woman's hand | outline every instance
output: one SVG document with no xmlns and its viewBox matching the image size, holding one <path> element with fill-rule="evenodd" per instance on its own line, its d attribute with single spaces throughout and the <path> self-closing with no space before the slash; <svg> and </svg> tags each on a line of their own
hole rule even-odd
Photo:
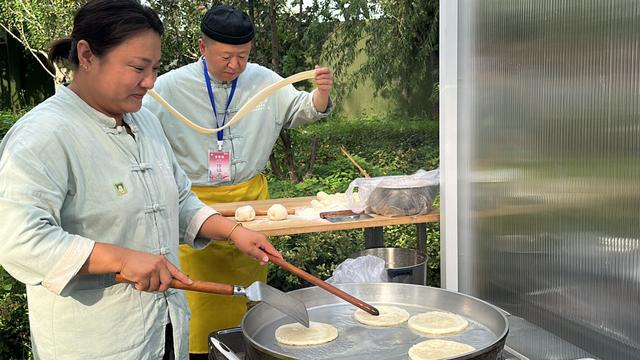
<svg viewBox="0 0 640 360">
<path fill-rule="evenodd" d="M 155 292 L 165 292 L 170 286 L 171 281 L 175 279 L 187 284 L 192 284 L 193 282 L 188 276 L 183 273 L 164 256 L 130 250 L 123 259 L 121 268 L 119 272 L 126 278 L 135 283 L 135 288 L 142 291 Z"/>
<path fill-rule="evenodd" d="M 152 292 L 156 291 L 163 292 L 167 290 L 172 280 L 175 279 L 187 284 L 192 284 L 193 282 L 189 277 L 182 272 L 164 256 L 147 253 L 126 248 L 111 244 L 96 242 L 92 251 L 85 263 L 78 273 L 83 274 L 94 274 L 119 273 L 127 279 L 135 283 L 135 287 L 139 290 Z"/>
<path fill-rule="evenodd" d="M 210 216 L 203 222 L 197 236 L 208 238 L 214 240 L 228 240 L 233 242 L 238 249 L 246 254 L 255 258 L 261 262 L 261 264 L 265 264 L 269 262 L 267 254 L 282 258 L 280 254 L 267 239 L 265 235 L 261 233 L 246 229 L 240 225 L 242 224 L 226 218 L 218 214 Z"/>
<path fill-rule="evenodd" d="M 267 239 L 265 235 L 261 233 L 246 229 L 244 227 L 238 226 L 231 235 L 229 240 L 233 242 L 238 249 L 246 254 L 255 258 L 263 265 L 268 263 L 269 259 L 266 253 L 277 257 L 282 258 L 281 254 L 279 253 Z"/>
</svg>

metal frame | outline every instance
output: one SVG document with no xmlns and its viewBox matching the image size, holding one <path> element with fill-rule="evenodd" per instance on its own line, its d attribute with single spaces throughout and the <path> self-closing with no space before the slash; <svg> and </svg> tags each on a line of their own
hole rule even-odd
<svg viewBox="0 0 640 360">
<path fill-rule="evenodd" d="M 441 177 L 440 186 L 441 200 L 440 204 L 441 210 L 440 246 L 441 262 L 441 287 L 453 291 L 458 291 L 458 175 L 458 135 L 457 128 L 458 92 L 458 1 L 454 0 L 440 1 L 440 16 L 439 23 L 440 27 L 439 44 L 440 57 L 439 62 L 439 90 L 440 100 L 439 104 L 440 132 L 440 167 Z"/>
</svg>

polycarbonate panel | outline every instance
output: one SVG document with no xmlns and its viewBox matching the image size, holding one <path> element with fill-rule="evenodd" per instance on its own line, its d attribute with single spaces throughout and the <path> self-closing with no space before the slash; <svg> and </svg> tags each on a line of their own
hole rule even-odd
<svg viewBox="0 0 640 360">
<path fill-rule="evenodd" d="M 640 359 L 640 1 L 610 0 L 515 0 L 493 1 L 459 0 L 458 5 L 458 137 L 458 197 L 459 281 L 460 291 L 485 299 L 547 330 L 596 356 L 606 359 Z"/>
</svg>

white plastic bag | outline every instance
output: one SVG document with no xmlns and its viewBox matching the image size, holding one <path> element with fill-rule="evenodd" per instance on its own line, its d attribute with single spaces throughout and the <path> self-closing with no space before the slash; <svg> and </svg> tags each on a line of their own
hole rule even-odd
<svg viewBox="0 0 640 360">
<path fill-rule="evenodd" d="M 346 192 L 350 210 L 356 213 L 374 213 L 386 216 L 406 216 L 426 214 L 432 209 L 433 202 L 439 190 L 439 169 L 429 171 L 421 170 L 411 175 L 375 177 L 371 178 L 359 178 L 352 181 Z M 354 202 L 352 194 L 358 188 L 359 202 Z"/>
<path fill-rule="evenodd" d="M 364 256 L 361 256 L 354 259 L 347 259 L 336 267 L 332 276 L 325 281 L 333 284 L 348 283 L 371 283 L 386 282 L 388 281 L 387 272 L 385 268 L 385 260 L 375 256 L 368 255 Z"/>
</svg>

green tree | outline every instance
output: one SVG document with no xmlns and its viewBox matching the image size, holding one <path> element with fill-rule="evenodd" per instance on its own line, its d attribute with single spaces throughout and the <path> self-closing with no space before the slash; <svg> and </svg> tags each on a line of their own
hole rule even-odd
<svg viewBox="0 0 640 360">
<path fill-rule="evenodd" d="M 343 95 L 364 79 L 368 78 L 372 80 L 375 92 L 384 97 L 390 97 L 397 101 L 397 110 L 403 113 L 437 115 L 438 26 L 439 4 L 437 0 L 379 0 L 375 1 L 359 0 L 334 0 L 323 3 L 321 13 L 331 19 L 334 28 L 324 45 L 325 54 L 335 66 L 338 83 Z M 353 71 L 348 70 L 359 53 L 364 53 L 366 60 Z"/>
<path fill-rule="evenodd" d="M 46 58 L 48 44 L 53 40 L 69 36 L 72 28 L 73 16 L 79 5 L 87 1 L 53 0 L 44 1 L 34 0 L 3 0 L 0 4 L 0 28 L 4 30 L 23 45 L 49 74 L 56 83 L 60 83 L 68 76 L 68 72 L 65 68 L 49 67 Z"/>
</svg>

